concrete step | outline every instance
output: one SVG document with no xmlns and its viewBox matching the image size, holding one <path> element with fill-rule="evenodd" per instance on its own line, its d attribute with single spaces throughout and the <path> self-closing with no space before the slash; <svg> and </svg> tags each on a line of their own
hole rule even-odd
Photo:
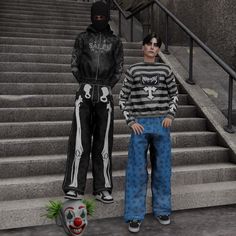
<svg viewBox="0 0 236 236">
<path fill-rule="evenodd" d="M 74 41 L 78 34 L 84 31 L 86 29 L 85 28 L 81 30 L 73 30 L 75 31 L 69 30 L 71 31 L 62 30 L 56 29 L 58 30 L 52 30 L 42 29 L 41 32 L 37 29 L 32 29 L 32 30 L 28 28 L 29 29 L 22 28 L 25 32 L 20 31 L 20 29 L 12 27 L 4 27 L 4 30 L 1 30 L 0 33 L 0 37 L 8 37 L 31 38 L 50 39 L 54 39 L 56 40 L 61 39 L 68 40 L 73 39 L 73 41 Z M 35 32 L 38 31 L 40 32 Z"/>
<path fill-rule="evenodd" d="M 14 83 L 24 83 L 26 87 L 30 86 L 30 87 L 38 83 L 37 87 L 38 86 L 43 86 L 44 83 L 50 84 L 54 83 L 55 87 L 57 83 L 63 84 L 59 86 L 63 86 L 64 83 L 71 83 L 76 84 L 78 83 L 74 77 L 71 72 L 66 73 L 60 72 L 61 73 L 53 72 L 0 72 L 0 80 L 1 86 L 4 86 L 4 82 L 6 84 L 12 84 L 13 88 L 15 86 Z M 119 90 L 123 82 L 124 77 L 124 73 L 123 73 L 120 80 L 113 89 L 113 94 L 114 92 L 114 88 L 116 91 L 116 87 L 119 87 Z M 177 84 L 179 93 L 186 93 L 179 84 Z M 27 93 L 31 93 L 33 92 L 29 92 Z M 9 93 L 6 94 L 10 95 Z"/>
<path fill-rule="evenodd" d="M 226 181 L 228 182 L 211 183 L 194 185 L 174 186 L 172 189 L 172 202 L 173 210 L 178 210 L 214 206 L 220 205 L 235 204 L 236 202 L 236 181 Z M 45 205 L 47 205 L 50 199 L 65 201 L 62 197 L 57 197 L 55 196 L 50 198 L 43 198 L 8 201 L 4 201 L 0 202 L 0 219 L 1 225 L 0 229 L 16 228 L 36 225 L 49 224 L 54 224 L 56 223 L 41 216 L 45 214 Z M 96 202 L 96 210 L 93 219 L 108 218 L 120 216 L 123 216 L 123 208 L 124 194 L 122 190 L 114 193 L 115 200 L 114 204 L 105 205 L 99 202 Z M 151 204 L 151 192 L 149 188 L 147 199 L 147 213 L 152 213 Z M 86 199 L 92 198 L 91 194 L 85 196 Z"/>
<path fill-rule="evenodd" d="M 0 100 L 17 100 L 29 95 L 39 95 L 39 96 L 43 94 L 46 95 L 51 95 L 55 94 L 59 95 L 65 95 L 67 94 L 75 96 L 76 92 L 79 88 L 79 84 L 74 82 L 72 83 L 41 83 L 0 83 L 0 95 L 3 95 Z M 113 90 L 112 89 L 113 94 L 119 94 L 122 86 L 122 83 L 117 83 Z M 180 94 L 181 92 L 181 88 L 178 84 L 179 92 Z M 13 96 L 10 95 L 22 95 L 21 97 Z"/>
<path fill-rule="evenodd" d="M 0 44 L 8 45 L 11 44 L 16 45 L 35 46 L 52 46 L 69 47 L 73 47 L 74 43 L 74 39 L 49 39 L 33 38 L 9 37 L 0 36 Z M 140 47 L 141 43 L 139 42 L 133 42 L 135 43 L 127 42 L 123 42 L 123 45 L 124 49 L 140 49 L 141 45 Z"/>
<path fill-rule="evenodd" d="M 70 72 L 66 73 L 46 72 L 0 72 L 0 83 L 48 83 L 77 83 L 76 80 Z"/>
<path fill-rule="evenodd" d="M 71 125 L 71 121 L 54 121 L 50 122 L 22 122 L 0 123 L 0 139 L 20 138 L 39 137 L 48 137 L 65 136 L 69 136 L 70 129 Z M 176 118 L 173 123 L 172 128 L 172 132 L 205 131 L 206 129 L 206 120 L 203 118 Z M 126 123 L 124 119 L 120 120 L 114 120 L 114 134 L 125 134 L 130 133 L 130 130 Z"/>
<path fill-rule="evenodd" d="M 0 53 L 0 61 L 3 62 L 26 62 L 35 63 L 60 64 L 68 64 L 69 66 L 71 59 L 71 55 L 67 54 L 68 55 L 60 54 L 34 54 L 12 53 Z"/>
<path fill-rule="evenodd" d="M 39 63 L 58 64 L 70 64 L 71 62 L 71 54 L 65 54 L 67 55 L 61 54 L 39 54 L 21 53 L 0 53 L 0 62 L 22 62 Z M 129 64 L 131 64 L 143 61 L 143 57 L 125 56 L 124 59 L 124 63 Z"/>
<path fill-rule="evenodd" d="M 63 10 L 57 11 L 53 11 L 49 13 L 48 11 L 35 10 L 31 9 L 31 10 L 24 9 L 20 9 L 6 8 L 7 9 L 0 8 L 0 14 L 4 16 L 6 15 L 4 14 L 14 14 L 19 15 L 17 14 L 31 16 L 34 18 L 36 16 L 40 18 L 41 17 L 59 17 L 63 18 L 72 19 L 75 21 L 77 21 L 79 17 L 84 17 L 88 19 L 90 19 L 90 11 L 86 10 L 78 10 L 77 14 L 74 10 L 73 12 L 67 11 L 65 9 L 64 13 Z"/>
<path fill-rule="evenodd" d="M 32 176 L 28 177 L 16 178 L 2 179 L 0 182 L 0 189 L 1 193 L 0 197 L 0 201 L 39 198 L 45 197 L 49 197 L 62 196 L 63 194 L 61 187 L 64 175 L 44 175 L 42 176 Z M 230 181 L 234 181 L 236 176 L 236 165 L 228 163 L 212 163 L 214 164 L 200 165 L 196 165 L 176 167 L 172 168 L 172 187 L 187 185 L 202 184 L 219 182 Z M 125 172 L 117 170 L 119 171 L 113 171 L 113 186 L 114 192 L 123 190 L 124 186 Z M 87 176 L 86 193 L 92 193 L 93 179 L 90 171 Z"/>
<path fill-rule="evenodd" d="M 61 73 L 51 72 L 0 72 L 0 88 L 6 86 L 5 89 L 2 89 L 2 95 L 10 96 L 13 95 L 44 95 L 52 95 L 52 93 L 61 95 L 65 92 L 59 92 L 64 90 L 61 89 L 69 87 L 67 86 L 77 87 L 78 83 L 71 72 L 67 73 L 59 72 Z M 179 100 L 182 105 L 188 101 L 186 92 L 179 83 L 177 85 L 179 96 Z M 116 84 L 112 90 L 112 94 L 118 94 L 123 84 L 124 73 L 123 73 L 119 82 Z M 71 89 L 71 95 L 75 95 L 73 92 L 74 88 Z M 11 100 L 11 97 L 7 98 L 7 96 L 5 99 Z M 25 99 L 19 96 L 18 99 Z M 18 86 L 17 90 L 13 88 Z M 73 84 L 74 86 L 70 85 Z M 4 97 L 1 98 L 4 99 Z"/>
<path fill-rule="evenodd" d="M 41 19 L 26 17 L 23 15 L 18 15 L 8 14 L 3 15 L 5 16 L 0 15 L 0 18 L 1 22 L 4 22 L 6 26 L 9 23 L 20 23 L 37 24 L 46 25 L 44 26 L 50 25 L 54 25 L 55 27 L 66 26 L 66 25 L 70 26 L 75 27 L 78 25 L 83 25 L 87 27 L 87 26 L 91 24 L 91 20 L 90 19 L 82 18 L 78 20 L 80 21 L 67 20 L 57 19 Z"/>
<path fill-rule="evenodd" d="M 65 15 L 69 16 L 70 14 L 74 16 L 85 15 L 91 16 L 90 15 L 91 5 L 83 5 L 71 6 L 68 4 L 62 7 L 54 4 L 49 4 L 45 5 L 39 4 L 4 4 L 0 3 L 1 10 L 0 11 L 4 13 L 15 14 L 17 14 L 17 12 L 22 15 L 30 15 L 33 13 L 40 16 L 47 15 L 44 13 L 47 13 L 49 17 L 51 13 L 56 16 L 58 15 L 61 16 L 65 16 Z M 113 12 L 110 13 L 113 14 Z"/>
<path fill-rule="evenodd" d="M 75 94 L 63 94 L 57 95 L 59 94 L 47 95 L 31 95 L 25 94 L 27 95 L 0 95 L 0 106 L 1 108 L 14 107 L 63 107 L 74 106 Z M 179 97 L 179 104 L 183 105 L 187 105 L 188 103 L 188 95 L 184 94 L 180 94 Z M 114 104 L 118 106 L 118 94 L 120 87 L 116 86 L 118 87 L 113 89 L 113 94 Z"/>
<path fill-rule="evenodd" d="M 65 72 L 69 73 L 71 69 L 70 70 L 70 65 L 60 64 L 52 64 L 48 65 L 47 63 L 39 63 L 13 62 L 0 62 L 0 71 L 3 72 L 45 72 L 57 72 L 57 73 L 61 72 Z"/>
<path fill-rule="evenodd" d="M 72 53 L 73 47 L 69 46 L 65 47 L 59 46 L 35 46 L 17 45 L 12 45 L 0 44 L 0 53 L 13 53 L 18 54 L 16 53 L 22 54 L 20 53 L 25 54 L 27 53 L 32 54 L 48 54 L 71 55 Z"/>
<path fill-rule="evenodd" d="M 63 174 L 65 170 L 66 156 L 62 154 L 60 155 L 31 156 L 2 157 L 0 159 L 0 178 L 13 178 L 30 176 L 47 175 Z M 172 162 L 173 166 L 181 166 L 194 165 L 224 162 L 228 162 L 228 149 L 223 147 L 215 146 L 206 146 L 208 147 L 174 148 L 172 150 Z M 121 152 L 113 152 L 112 157 L 112 162 L 113 170 L 121 170 L 126 168 L 128 151 L 123 151 Z M 91 164 L 88 170 L 91 171 Z"/>
<path fill-rule="evenodd" d="M 51 14 L 42 16 L 27 14 L 20 14 L 3 12 L 0 16 L 0 19 L 17 20 L 21 22 L 22 20 L 25 21 L 34 23 L 38 22 L 39 23 L 41 22 L 45 24 L 45 23 L 49 23 L 57 25 L 58 24 L 63 24 L 67 23 L 70 24 L 75 25 L 76 22 L 91 22 L 90 18 L 87 16 L 80 16 L 79 14 L 77 19 L 66 17 L 68 18 L 64 18 L 60 16 L 51 16 L 49 15 Z"/>
<path fill-rule="evenodd" d="M 0 122 L 20 122 L 43 121 L 59 121 L 72 120 L 73 112 L 74 107 L 42 107 L 24 108 L 20 108 L 17 107 L 13 108 L 0 108 Z M 181 106 L 181 104 L 178 108 L 177 118 L 197 117 L 198 113 L 196 106 L 192 105 L 185 105 Z M 121 112 L 119 107 L 115 105 L 114 110 L 114 115 L 115 119 L 124 119 L 123 115 Z"/>
<path fill-rule="evenodd" d="M 5 44 L 21 45 L 40 46 L 52 46 L 69 47 L 73 47 L 74 43 L 74 39 L 50 39 L 36 38 L 18 37 L 12 37 L 0 36 L 0 44 L 7 45 Z"/>
<path fill-rule="evenodd" d="M 76 38 L 77 34 L 81 33 L 83 31 L 79 31 L 74 34 L 69 34 L 67 35 L 66 31 L 65 34 L 62 34 L 62 32 L 58 33 L 59 34 L 45 33 L 46 34 L 40 33 L 27 33 L 17 32 L 11 31 L 13 32 L 7 31 L 1 31 L 0 33 L 0 37 L 4 36 L 5 37 L 19 37 L 32 38 L 36 38 L 53 39 L 65 39 L 67 40 L 72 39 L 74 40 Z M 11 28 L 10 30 L 12 30 Z"/>
<path fill-rule="evenodd" d="M 90 16 L 90 9 L 88 8 L 79 8 L 72 10 L 74 9 L 55 9 L 51 7 L 42 7 L 44 8 L 30 7 L 12 6 L 9 7 L 2 7 L 4 8 L 0 9 L 0 13 L 4 13 L 21 14 L 25 15 L 24 14 L 28 15 L 33 14 L 41 16 L 43 15 L 58 16 L 73 17 L 77 17 L 80 15 L 85 15 Z"/>
<path fill-rule="evenodd" d="M 85 30 L 87 28 L 84 26 L 78 26 L 78 28 L 76 29 L 69 29 L 71 30 L 63 29 L 53 29 L 41 27 L 42 28 L 30 27 L 23 27 L 5 26 L 1 26 L 1 35 L 3 35 L 8 32 L 11 33 L 15 33 L 16 35 L 25 34 L 37 35 L 42 36 L 39 38 L 42 38 L 44 36 L 59 35 L 57 36 L 61 35 L 69 37 L 74 37 L 79 33 Z"/>
<path fill-rule="evenodd" d="M 36 4 L 32 5 L 20 4 L 4 4 L 0 3 L 0 5 L 3 11 L 9 10 L 17 12 L 18 11 L 20 12 L 18 13 L 25 12 L 35 12 L 37 15 L 37 13 L 46 12 L 49 14 L 54 13 L 52 14 L 58 13 L 62 14 L 62 15 L 66 13 L 77 14 L 77 15 L 82 14 L 86 14 L 90 15 L 90 11 L 91 7 L 86 5 L 86 6 L 81 5 L 76 7 L 62 7 L 64 8 L 60 7 L 62 6 L 56 7 L 53 5 L 42 5 Z"/>
<path fill-rule="evenodd" d="M 36 7 L 40 9 L 51 9 L 60 10 L 62 9 L 71 10 L 85 9 L 90 10 L 91 8 L 91 2 L 88 4 L 81 3 L 78 1 L 71 1 L 63 4 L 63 2 L 54 1 L 53 3 L 47 2 L 44 3 L 27 1 L 16 1 L 18 2 L 10 1 L 11 2 L 4 1 L 6 2 L 1 2 L 0 5 L 4 8 L 18 7 L 25 8 L 34 8 Z M 75 3 L 77 4 L 74 4 Z"/>
<path fill-rule="evenodd" d="M 37 0 L 39 1 L 35 0 L 12 0 L 11 3 L 18 4 L 16 3 L 32 4 L 36 3 L 37 4 L 47 5 L 48 4 L 53 4 L 61 6 L 67 5 L 74 6 L 82 4 L 83 5 L 91 5 L 91 2 L 86 1 L 64 0 Z M 4 3 L 8 3 L 8 1 L 6 0 L 1 1 Z"/>
<path fill-rule="evenodd" d="M 1 0 L 1 4 L 6 5 L 13 5 L 22 4 L 33 5 L 50 6 L 60 7 L 61 8 L 72 7 L 85 6 L 89 7 L 91 6 L 91 2 L 82 2 L 76 1 L 70 0 L 72 1 L 54 0 L 38 0 L 40 1 L 34 0 L 13 0 L 9 1 L 5 0 Z"/>
<path fill-rule="evenodd" d="M 62 154 L 66 153 L 68 140 L 68 136 L 56 137 L 41 137 L 33 138 L 7 139 L 0 139 L 0 157 L 15 156 L 40 155 L 45 155 Z M 212 132 L 204 131 L 193 131 L 191 132 L 173 132 L 171 135 L 172 147 L 176 148 L 187 147 L 213 146 L 216 146 L 217 142 L 217 137 L 216 133 Z M 113 147 L 113 151 L 123 151 L 128 149 L 129 138 L 130 134 L 115 134 L 114 137 Z"/>
<path fill-rule="evenodd" d="M 24 12 L 26 13 L 21 12 L 21 14 L 18 13 L 14 11 L 8 10 L 0 11 L 1 15 L 1 17 L 15 18 L 15 16 L 20 19 L 29 20 L 27 21 L 34 20 L 39 20 L 39 19 L 44 21 L 47 20 L 47 21 L 54 20 L 62 21 L 67 22 L 67 21 L 72 22 L 83 22 L 83 21 L 90 22 L 90 15 L 85 14 L 75 15 L 68 14 L 68 13 L 63 15 L 59 14 L 53 14 L 43 13 L 43 12 L 35 14 L 34 12 Z M 81 21 L 80 20 L 80 19 L 84 19 Z"/>
<path fill-rule="evenodd" d="M 12 45 L 0 44 L 0 53 L 13 53 L 18 54 L 16 53 L 23 54 L 61 54 L 69 56 L 71 56 L 72 52 L 72 46 L 68 47 L 56 46 L 37 46 L 17 45 Z M 142 57 L 143 52 L 139 49 L 126 49 L 125 47 L 124 52 L 124 56 L 137 57 Z"/>
<path fill-rule="evenodd" d="M 15 1 L 6 2 L 8 1 L 2 2 L 1 0 L 0 6 L 3 8 L 10 8 L 14 7 L 14 8 L 18 7 L 23 8 L 33 8 L 37 7 L 39 9 L 43 9 L 41 10 L 47 9 L 62 10 L 60 9 L 73 10 L 83 9 L 90 10 L 91 8 L 91 4 L 84 4 L 77 1 L 76 4 L 72 4 L 76 2 L 75 1 L 71 1 L 69 4 L 68 2 L 63 4 L 62 3 L 58 4 L 60 2 L 55 1 L 52 3 L 47 2 L 43 3 L 32 2 L 30 1 L 25 2 L 21 1 L 13 2 Z"/>
<path fill-rule="evenodd" d="M 30 22 L 24 22 L 20 21 L 12 22 L 8 20 L 7 21 L 2 19 L 1 18 L 0 26 L 3 27 L 7 26 L 8 27 L 31 28 L 40 29 L 44 28 L 45 29 L 52 29 L 71 30 L 86 29 L 89 24 L 91 24 L 91 22 L 78 22 L 78 24 L 73 25 L 64 23 L 64 24 L 61 25 L 57 24 L 53 24 L 50 22 L 49 22 L 46 24 Z"/>
<path fill-rule="evenodd" d="M 57 64 L 49 63 L 51 64 L 45 63 L 40 63 L 20 62 L 0 62 L 0 71 L 3 72 L 50 72 L 48 73 L 53 72 L 60 73 L 58 72 L 66 73 L 64 72 L 71 73 L 71 71 L 70 64 Z M 123 68 L 124 71 L 126 71 L 129 66 L 130 65 L 125 64 Z"/>
</svg>

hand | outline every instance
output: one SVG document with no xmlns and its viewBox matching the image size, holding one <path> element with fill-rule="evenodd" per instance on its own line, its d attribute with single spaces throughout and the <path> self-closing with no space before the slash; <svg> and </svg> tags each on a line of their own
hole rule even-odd
<svg viewBox="0 0 236 236">
<path fill-rule="evenodd" d="M 134 132 L 134 133 L 138 135 L 143 133 L 144 129 L 144 127 L 138 123 L 134 123 L 131 127 Z"/>
<path fill-rule="evenodd" d="M 172 123 L 172 119 L 167 117 L 162 121 L 162 126 L 165 128 L 169 128 L 170 127 Z"/>
</svg>

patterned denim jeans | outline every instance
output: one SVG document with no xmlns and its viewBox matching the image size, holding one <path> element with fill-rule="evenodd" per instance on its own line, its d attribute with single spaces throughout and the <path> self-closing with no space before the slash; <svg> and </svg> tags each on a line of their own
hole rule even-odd
<svg viewBox="0 0 236 236">
<path fill-rule="evenodd" d="M 128 162 L 126 171 L 125 194 L 125 209 L 124 216 L 126 223 L 130 220 L 143 220 L 146 213 L 146 201 L 148 177 L 148 170 L 147 151 L 150 147 L 151 170 L 151 176 L 152 202 L 153 212 L 154 216 L 163 215 L 171 215 L 171 146 L 170 129 L 162 127 L 162 122 L 165 117 L 160 117 L 140 118 L 136 121 L 144 127 L 144 132 L 139 135 L 132 133 L 129 145 Z"/>
</svg>

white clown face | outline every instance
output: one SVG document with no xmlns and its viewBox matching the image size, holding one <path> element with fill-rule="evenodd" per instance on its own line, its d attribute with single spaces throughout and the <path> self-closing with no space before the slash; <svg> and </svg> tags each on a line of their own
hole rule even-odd
<svg viewBox="0 0 236 236">
<path fill-rule="evenodd" d="M 67 229 L 66 231 L 71 235 L 73 236 L 82 235 L 88 223 L 87 218 L 87 211 L 86 207 L 81 201 L 73 200 L 69 200 L 65 202 L 65 203 L 62 210 L 65 224 L 64 225 Z"/>
</svg>

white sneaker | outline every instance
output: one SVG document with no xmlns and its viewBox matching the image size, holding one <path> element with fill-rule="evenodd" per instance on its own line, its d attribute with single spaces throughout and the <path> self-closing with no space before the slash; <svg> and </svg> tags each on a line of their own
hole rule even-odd
<svg viewBox="0 0 236 236">
<path fill-rule="evenodd" d="M 165 225 L 169 225 L 170 223 L 170 216 L 168 215 L 161 215 L 156 217 L 160 224 Z"/>
<path fill-rule="evenodd" d="M 131 220 L 129 223 L 129 225 L 128 230 L 133 233 L 136 233 L 140 231 L 141 221 L 139 220 Z"/>
<path fill-rule="evenodd" d="M 64 197 L 64 198 L 68 199 L 77 200 L 82 200 L 83 199 L 83 195 L 79 194 L 72 190 L 71 190 L 69 191 L 68 191 Z"/>
<path fill-rule="evenodd" d="M 100 201 L 107 204 L 112 203 L 114 202 L 113 198 L 109 192 L 107 191 L 102 191 L 95 195 L 96 200 Z"/>
</svg>

